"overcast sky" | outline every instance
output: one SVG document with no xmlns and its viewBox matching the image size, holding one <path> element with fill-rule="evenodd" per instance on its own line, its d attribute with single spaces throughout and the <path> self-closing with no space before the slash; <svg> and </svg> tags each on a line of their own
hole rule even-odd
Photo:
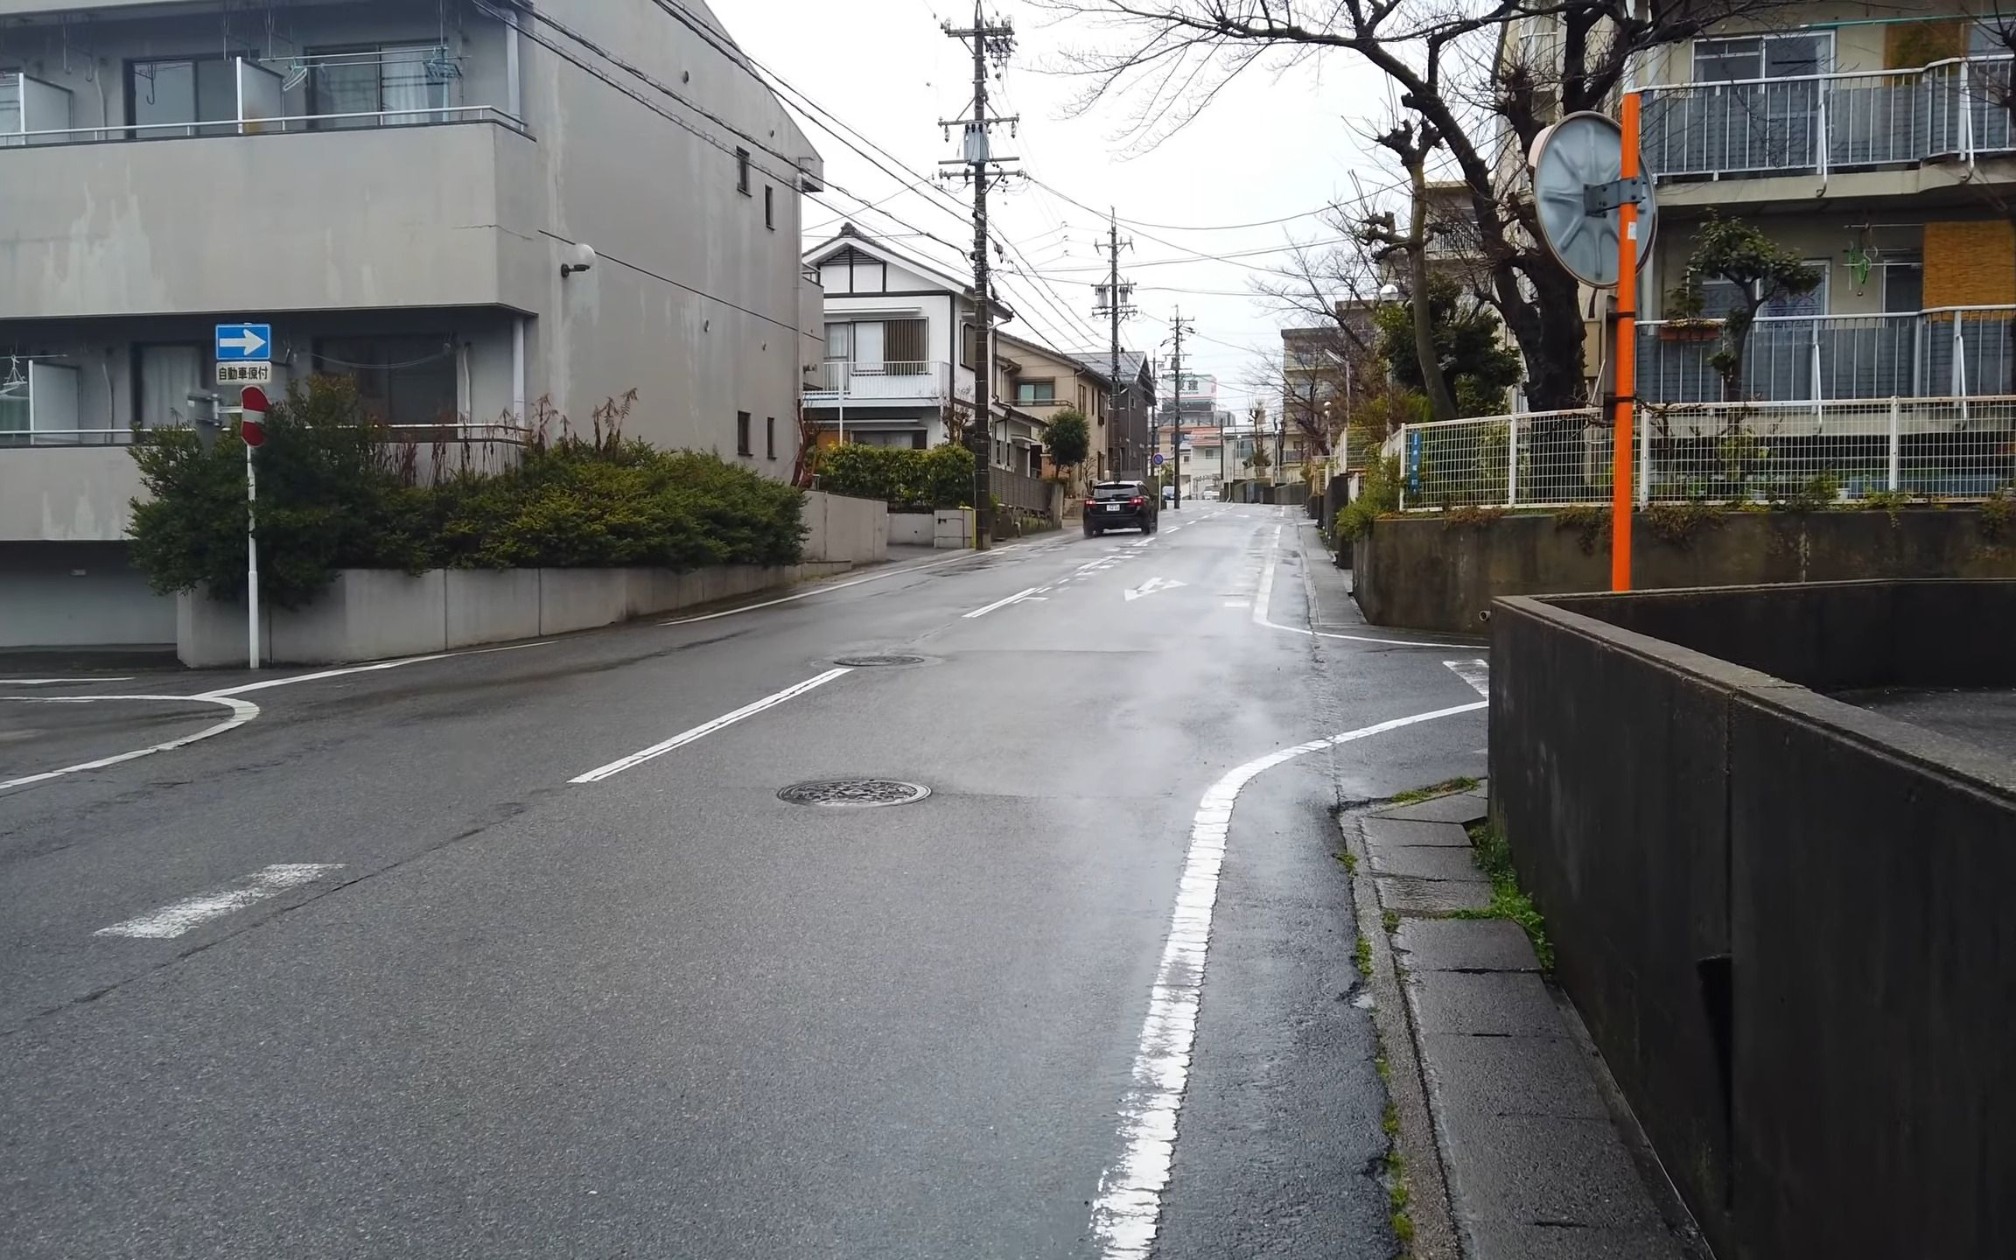
<svg viewBox="0 0 2016 1260">
<path fill-rule="evenodd" d="M 1313 211 L 1353 194 L 1352 171 L 1367 191 L 1393 183 L 1393 173 L 1365 152 L 1364 129 L 1386 114 L 1386 93 L 1377 76 L 1342 52 L 1274 74 L 1250 71 L 1187 129 L 1146 153 L 1131 154 L 1124 133 L 1141 101 L 1130 96 L 1076 119 L 1065 113 L 1085 81 L 1057 73 L 1062 49 L 1112 45 L 1119 36 L 1083 19 L 1064 22 L 1023 0 L 999 0 L 995 10 L 1015 24 L 1019 46 L 1004 77 L 994 83 L 1001 114 L 1021 114 L 1020 136 L 999 138 L 996 151 L 1015 154 L 1028 174 L 1064 195 L 1021 181 L 991 198 L 995 226 L 1049 284 L 1010 274 L 1004 291 L 1023 318 L 1021 331 L 1064 350 L 1105 349 L 1106 324 L 1091 315 L 1091 281 L 1104 278 L 1104 216 L 1073 206 L 1115 207 L 1135 247 L 1121 256 L 1142 314 L 1123 326 L 1123 344 L 1167 358 L 1171 313 L 1179 305 L 1198 336 L 1185 339 L 1185 363 L 1220 376 L 1228 401 L 1245 398 L 1262 354 L 1279 354 L 1279 328 L 1300 322 L 1252 295 L 1252 284 L 1288 256 L 1251 253 L 1332 235 L 1318 218 L 1232 230 L 1178 230 L 1250 223 Z M 962 273 L 971 226 L 940 196 L 898 190 L 958 151 L 957 133 L 947 142 L 936 122 L 968 109 L 972 66 L 964 45 L 941 33 L 940 20 L 969 25 L 972 8 L 947 0 L 714 0 L 717 14 L 750 56 L 900 160 L 910 173 L 893 179 L 814 124 L 803 127 L 824 156 L 830 188 L 807 207 L 808 236 L 823 240 L 845 218 Z M 862 207 L 854 197 L 881 204 L 903 223 Z M 969 197 L 963 182 L 946 186 L 963 205 Z M 1214 258 L 1171 262 L 1195 252 Z"/>
</svg>

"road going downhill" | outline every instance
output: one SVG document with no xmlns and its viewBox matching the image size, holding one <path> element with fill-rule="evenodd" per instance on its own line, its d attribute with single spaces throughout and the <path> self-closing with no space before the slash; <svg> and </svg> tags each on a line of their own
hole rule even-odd
<svg viewBox="0 0 2016 1260">
<path fill-rule="evenodd" d="M 366 670 L 0 684 L 0 1255 L 38 1257 L 1291 1257 L 1388 1255 L 1386 1194 L 1368 1170 L 1384 1147 L 1370 1017 L 1353 999 L 1351 894 L 1335 860 L 1334 806 L 1484 768 L 1479 651 L 1311 615 L 1307 521 L 1272 508 L 1201 504 L 1164 514 L 1159 535 L 1063 536 L 868 577 L 747 610 Z M 918 785 L 929 795 L 879 809 L 789 803 L 784 788 L 846 780 Z"/>
</svg>

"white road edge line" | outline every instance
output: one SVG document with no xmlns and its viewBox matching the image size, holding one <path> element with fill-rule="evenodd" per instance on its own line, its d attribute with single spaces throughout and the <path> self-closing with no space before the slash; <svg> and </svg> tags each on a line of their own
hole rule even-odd
<svg viewBox="0 0 2016 1260">
<path fill-rule="evenodd" d="M 852 671 L 844 666 L 828 671 L 676 735 L 664 741 L 570 779 L 570 784 L 585 784 L 601 781 L 690 743 L 825 684 Z"/>
<path fill-rule="evenodd" d="M 1031 587 L 978 609 L 963 614 L 963 619 L 976 619 L 994 611 L 1025 599 L 1034 594 L 1041 588 Z"/>
<path fill-rule="evenodd" d="M 149 913 L 96 931 L 93 935 L 145 939 L 173 939 L 211 921 L 315 880 L 342 868 L 340 864 L 302 864 L 271 864 L 229 888 L 185 898 Z"/>
<path fill-rule="evenodd" d="M 112 696 L 95 695 L 76 697 L 28 696 L 0 697 L 0 702 L 45 703 L 87 703 L 108 701 L 198 703 L 217 704 L 231 709 L 233 715 L 224 721 L 182 738 L 117 755 L 36 774 L 0 782 L 0 793 L 72 774 L 105 768 L 157 753 L 173 750 L 222 734 L 254 720 L 260 713 L 258 706 L 250 702 L 219 696 L 126 695 Z"/>
<path fill-rule="evenodd" d="M 495 654 L 550 645 L 553 641 L 537 641 L 496 647 L 424 655 L 362 665 L 332 669 L 268 680 L 203 693 L 187 698 L 201 700 L 216 700 L 295 684 L 363 673 L 384 671 L 415 664 L 474 655 Z"/>
<path fill-rule="evenodd" d="M 1488 661 L 1479 659 L 1466 661 L 1454 660 L 1442 663 L 1487 700 L 1490 694 L 1490 673 Z"/>
<path fill-rule="evenodd" d="M 1257 593 L 1252 607 L 1254 623 L 1264 628 L 1316 637 L 1410 648 L 1448 649 L 1458 645 L 1381 638 L 1320 631 L 1275 623 L 1268 616 L 1277 561 L 1275 556 L 1283 526 L 1277 525 L 1268 546 Z"/>
<path fill-rule="evenodd" d="M 131 676 L 117 677 L 77 678 L 30 678 L 8 679 L 0 678 L 0 686 L 38 686 L 83 685 L 98 683 L 131 682 L 135 679 Z"/>
<path fill-rule="evenodd" d="M 1195 814 L 1178 895 L 1131 1072 L 1134 1086 L 1122 1104 L 1119 1132 L 1124 1150 L 1119 1160 L 1103 1174 L 1090 1217 L 1103 1260 L 1145 1260 L 1151 1253 L 1160 1225 L 1163 1194 L 1169 1182 L 1178 1125 L 1196 1031 L 1218 885 L 1234 805 L 1242 788 L 1261 773 L 1300 756 L 1415 724 L 1485 709 L 1481 701 L 1388 721 L 1272 753 L 1230 770 L 1205 793 Z"/>
<path fill-rule="evenodd" d="M 946 558 L 904 566 L 839 583 L 821 584 L 813 589 L 758 603 L 700 615 L 663 621 L 659 625 L 668 626 L 692 624 L 764 609 L 901 575 L 933 568 L 985 554 L 998 554 L 1019 549 L 1031 544 L 1017 544 L 1011 547 L 995 548 L 986 553 L 966 549 Z"/>
</svg>

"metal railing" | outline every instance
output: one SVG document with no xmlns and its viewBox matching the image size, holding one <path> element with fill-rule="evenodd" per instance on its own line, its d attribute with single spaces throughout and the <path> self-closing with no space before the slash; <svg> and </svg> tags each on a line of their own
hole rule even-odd
<svg viewBox="0 0 2016 1260">
<path fill-rule="evenodd" d="M 1772 401 L 1942 396 L 1997 396 L 2016 393 L 2016 306 L 1945 307 L 1917 312 L 1850 316 L 1759 316 L 1745 343 L 1742 395 Z M 1717 402 L 1723 399 L 1722 379 L 1709 360 L 1722 349 L 1720 321 L 1649 321 L 1639 324 L 1638 396 L 1654 402 Z"/>
<path fill-rule="evenodd" d="M 0 449 L 31 447 L 62 447 L 130 445 L 134 439 L 132 429 L 25 429 L 0 429 Z"/>
<path fill-rule="evenodd" d="M 1637 502 L 1712 501 L 1858 500 L 1877 494 L 1900 494 L 1919 499 L 1979 499 L 2016 485 L 2016 396 L 1926 397 L 1765 403 L 1647 404 L 1638 409 L 1634 458 Z M 1397 442 L 1403 511 L 1474 507 L 1533 507 L 1610 502 L 1613 430 L 1595 409 L 1488 417 L 1402 426 Z"/>
<path fill-rule="evenodd" d="M 1744 175 L 1808 172 L 1824 175 L 1842 168 L 1911 164 L 1948 156 L 1971 161 L 1976 155 L 2016 150 L 2008 102 L 2012 79 L 2012 56 L 1999 55 L 1940 62 L 1923 68 L 1659 86 L 1645 89 L 1642 139 L 1645 164 L 1662 177 Z"/>
<path fill-rule="evenodd" d="M 949 377 L 948 364 L 928 361 L 895 361 L 872 363 L 829 361 L 810 366 L 805 372 L 803 389 L 808 401 L 838 399 L 871 401 L 936 400 L 945 398 Z"/>
<path fill-rule="evenodd" d="M 204 137 L 302 133 L 307 131 L 361 129 L 376 125 L 404 127 L 431 124 L 488 122 L 523 131 L 523 124 L 509 113 L 495 106 L 457 106 L 440 108 L 387 110 L 358 113 L 309 114 L 171 124 L 107 125 L 17 132 L 0 135 L 0 148 L 30 145 L 64 145 Z"/>
</svg>

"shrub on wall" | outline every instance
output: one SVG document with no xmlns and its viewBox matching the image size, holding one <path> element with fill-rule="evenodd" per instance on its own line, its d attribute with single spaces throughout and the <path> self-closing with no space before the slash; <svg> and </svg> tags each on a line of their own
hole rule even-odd
<svg viewBox="0 0 2016 1260">
<path fill-rule="evenodd" d="M 423 485 L 414 446 L 392 442 L 369 421 L 347 379 L 319 378 L 294 386 L 268 417 L 266 444 L 258 451 L 258 517 L 262 596 L 283 607 L 300 607 L 325 588 L 339 568 L 393 568 L 415 573 L 438 567 L 589 567 L 656 566 L 685 570 L 712 564 L 782 565 L 798 562 L 803 531 L 801 492 L 708 454 L 662 451 L 619 433 L 629 402 L 607 406 L 589 437 L 533 435 L 513 466 L 495 474 L 459 469 Z M 134 502 L 132 531 L 135 561 L 161 593 L 204 589 L 220 597 L 243 597 L 246 562 L 244 449 L 236 434 L 223 434 L 207 449 L 192 429 L 163 429 L 141 433 L 132 451 L 152 500 Z"/>
<path fill-rule="evenodd" d="M 854 444 L 845 444 L 822 449 L 815 464 L 821 488 L 835 494 L 881 501 L 900 509 L 929 509 L 971 506 L 976 462 L 971 451 L 948 443 L 925 451 Z"/>
</svg>

